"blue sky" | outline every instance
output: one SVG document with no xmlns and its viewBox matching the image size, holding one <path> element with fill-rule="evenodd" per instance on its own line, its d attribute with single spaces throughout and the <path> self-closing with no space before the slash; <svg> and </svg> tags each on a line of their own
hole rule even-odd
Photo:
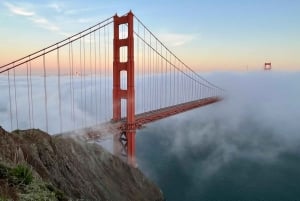
<svg viewBox="0 0 300 201">
<path fill-rule="evenodd" d="M 300 70 L 300 61 L 299 57 L 300 47 L 300 0 L 249 0 L 244 1 L 230 0 L 198 0 L 178 1 L 174 0 L 152 1 L 124 1 L 119 0 L 111 1 L 95 1 L 90 0 L 82 1 L 30 1 L 21 0 L 17 1 L 0 1 L 0 27 L 2 44 L 0 48 L 2 64 L 53 43 L 92 25 L 117 13 L 121 15 L 127 12 L 131 9 L 137 17 L 141 19 L 163 42 L 190 66 L 205 70 L 244 70 L 246 66 L 255 70 L 259 69 L 265 61 L 272 61 L 274 68 L 282 70 Z"/>
</svg>

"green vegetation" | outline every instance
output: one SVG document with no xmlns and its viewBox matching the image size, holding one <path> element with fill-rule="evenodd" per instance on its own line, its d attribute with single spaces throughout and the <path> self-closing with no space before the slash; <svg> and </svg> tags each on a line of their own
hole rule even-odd
<svg viewBox="0 0 300 201">
<path fill-rule="evenodd" d="M 47 185 L 43 182 L 39 180 L 35 180 L 29 185 L 28 185 L 24 188 L 24 192 L 20 193 L 20 200 L 25 201 L 30 201 L 34 200 L 38 201 L 41 200 L 41 201 L 45 200 L 54 201 L 58 200 L 56 197 L 55 192 L 51 191 L 47 188 Z"/>
<path fill-rule="evenodd" d="M 9 176 L 11 177 L 12 181 L 12 183 L 19 185 L 27 185 L 31 183 L 33 179 L 32 171 L 25 165 L 20 164 L 13 168 L 9 171 Z"/>
<path fill-rule="evenodd" d="M 0 163 L 0 201 L 14 200 L 31 201 L 33 200 L 38 201 L 64 201 L 68 200 L 62 191 L 56 188 L 52 185 L 34 177 L 31 170 L 27 165 L 19 164 L 14 167 L 9 167 L 5 165 Z"/>
<path fill-rule="evenodd" d="M 0 179 L 2 179 L 7 178 L 8 174 L 8 168 L 2 164 L 0 164 Z"/>
</svg>

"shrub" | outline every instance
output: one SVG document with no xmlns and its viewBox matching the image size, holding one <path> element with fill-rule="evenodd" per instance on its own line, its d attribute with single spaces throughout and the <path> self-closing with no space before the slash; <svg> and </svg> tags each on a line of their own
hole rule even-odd
<svg viewBox="0 0 300 201">
<path fill-rule="evenodd" d="M 8 170 L 9 168 L 1 164 L 0 165 L 0 179 L 5 178 L 9 177 L 8 176 Z"/>
<path fill-rule="evenodd" d="M 59 201 L 68 201 L 68 200 L 64 193 L 63 192 L 52 185 L 50 184 L 46 184 L 47 189 L 55 194 L 56 199 Z"/>
<path fill-rule="evenodd" d="M 34 179 L 30 184 L 25 186 L 23 192 L 19 194 L 20 196 L 20 200 L 25 201 L 57 201 L 57 199 L 54 192 L 52 192 L 47 188 L 45 183 L 41 180 L 37 179 Z"/>
<path fill-rule="evenodd" d="M 7 201 L 7 199 L 0 196 L 0 201 Z"/>
<path fill-rule="evenodd" d="M 15 167 L 16 168 L 11 169 L 10 175 L 13 177 L 13 182 L 17 184 L 22 184 L 27 185 L 31 183 L 33 179 L 32 171 L 26 166 L 24 165 L 20 165 L 20 164 Z"/>
</svg>

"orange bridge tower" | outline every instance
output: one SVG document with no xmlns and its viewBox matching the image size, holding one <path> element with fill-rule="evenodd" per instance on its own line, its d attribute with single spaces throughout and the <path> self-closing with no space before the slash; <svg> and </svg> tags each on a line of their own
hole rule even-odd
<svg viewBox="0 0 300 201">
<path fill-rule="evenodd" d="M 264 70 L 271 70 L 272 68 L 272 66 L 271 62 L 265 62 L 264 66 Z"/>
<path fill-rule="evenodd" d="M 136 132 L 135 123 L 135 96 L 134 61 L 134 53 L 133 20 L 133 14 L 131 11 L 126 15 L 120 17 L 116 15 L 114 17 L 114 29 L 113 52 L 113 117 L 113 121 L 121 121 L 121 100 L 124 99 L 126 100 L 126 120 L 124 128 L 121 129 L 121 133 L 119 136 L 115 136 L 114 143 L 114 150 L 115 154 L 120 155 L 120 154 L 127 155 L 127 160 L 130 165 L 136 166 L 135 149 L 135 136 Z M 121 71 L 125 71 L 127 74 L 127 89 L 122 89 L 120 84 L 121 80 Z M 128 31 L 127 38 L 120 38 L 120 25 L 127 25 Z M 127 61 L 120 61 L 120 48 L 127 48 Z"/>
</svg>

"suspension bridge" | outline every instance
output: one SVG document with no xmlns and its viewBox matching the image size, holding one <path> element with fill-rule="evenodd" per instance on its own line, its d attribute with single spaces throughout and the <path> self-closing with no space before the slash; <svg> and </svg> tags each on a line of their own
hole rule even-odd
<svg viewBox="0 0 300 201">
<path fill-rule="evenodd" d="M 180 59 L 165 45 L 131 12 L 121 16 L 116 15 L 63 40 L 31 54 L 1 66 L 0 71 L 1 103 L 4 107 L 0 109 L 0 125 L 8 130 L 38 128 L 52 134 L 65 133 L 79 133 L 87 139 L 96 140 L 108 134 L 113 135 L 114 143 L 114 151 L 117 156 L 125 155 L 129 164 L 135 167 L 136 163 L 135 137 L 136 131 L 149 123 L 196 108 L 221 101 L 224 93 L 223 89 L 203 78 Z"/>
</svg>

